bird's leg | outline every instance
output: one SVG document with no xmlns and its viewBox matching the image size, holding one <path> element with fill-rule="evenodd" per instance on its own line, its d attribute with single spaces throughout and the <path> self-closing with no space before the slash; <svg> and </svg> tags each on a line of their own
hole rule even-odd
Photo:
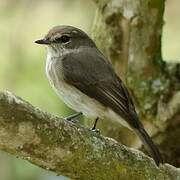
<svg viewBox="0 0 180 180">
<path fill-rule="evenodd" d="M 91 130 L 97 133 L 100 133 L 99 129 L 96 129 L 96 126 L 99 118 L 98 116 L 95 120 L 93 127 L 92 126 Z"/>
<path fill-rule="evenodd" d="M 65 118 L 66 120 L 71 121 L 73 122 L 75 118 L 76 118 L 82 115 L 82 112 L 78 112 L 78 113 L 73 114 Z"/>
</svg>

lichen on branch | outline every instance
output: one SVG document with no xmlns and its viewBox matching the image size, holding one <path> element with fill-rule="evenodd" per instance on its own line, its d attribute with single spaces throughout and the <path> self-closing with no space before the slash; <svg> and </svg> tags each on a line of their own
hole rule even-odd
<svg viewBox="0 0 180 180">
<path fill-rule="evenodd" d="M 0 149 L 26 160 L 36 165 L 41 167 L 69 177 L 75 179 L 156 179 L 177 179 L 180 175 L 180 171 L 174 167 L 167 164 L 162 165 L 159 167 L 156 166 L 152 159 L 148 157 L 141 152 L 133 149 L 128 148 L 118 143 L 114 140 L 110 138 L 107 138 L 79 125 L 74 124 L 63 119 L 42 111 L 39 109 L 34 107 L 27 102 L 9 92 L 0 92 Z"/>
</svg>

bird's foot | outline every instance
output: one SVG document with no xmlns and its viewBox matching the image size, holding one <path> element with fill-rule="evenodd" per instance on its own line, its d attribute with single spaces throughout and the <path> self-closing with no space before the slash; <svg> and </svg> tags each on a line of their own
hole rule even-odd
<svg viewBox="0 0 180 180">
<path fill-rule="evenodd" d="M 76 118 L 82 115 L 82 112 L 77 112 L 79 113 L 76 113 L 65 118 L 65 120 L 70 121 L 75 123 L 76 122 L 77 122 Z"/>
<path fill-rule="evenodd" d="M 96 126 L 99 118 L 97 117 L 95 120 L 93 127 L 92 126 L 91 130 L 96 133 L 100 133 L 100 130 L 95 128 L 97 127 Z"/>
</svg>

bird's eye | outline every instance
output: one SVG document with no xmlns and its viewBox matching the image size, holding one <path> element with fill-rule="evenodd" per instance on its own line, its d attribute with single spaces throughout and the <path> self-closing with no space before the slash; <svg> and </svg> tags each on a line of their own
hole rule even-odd
<svg viewBox="0 0 180 180">
<path fill-rule="evenodd" d="M 66 35 L 64 35 L 60 37 L 55 39 L 55 42 L 57 43 L 61 42 L 59 43 L 66 43 L 70 41 L 70 37 Z"/>
</svg>

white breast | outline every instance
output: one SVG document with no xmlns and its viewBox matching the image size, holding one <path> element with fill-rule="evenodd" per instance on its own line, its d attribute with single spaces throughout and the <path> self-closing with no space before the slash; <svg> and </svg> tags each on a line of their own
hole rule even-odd
<svg viewBox="0 0 180 180">
<path fill-rule="evenodd" d="M 46 66 L 46 73 L 51 85 L 60 98 L 66 103 L 69 107 L 78 112 L 82 112 L 84 115 L 95 119 L 96 117 L 112 119 L 117 121 L 124 125 L 124 126 L 129 127 L 127 123 L 123 120 L 113 111 L 111 109 L 104 106 L 93 98 L 91 98 L 86 95 L 76 88 L 66 83 L 63 79 L 63 74 L 59 73 L 58 74 L 58 78 L 54 64 L 59 59 L 55 58 L 52 58 L 51 54 L 50 53 L 47 57 Z"/>
</svg>

